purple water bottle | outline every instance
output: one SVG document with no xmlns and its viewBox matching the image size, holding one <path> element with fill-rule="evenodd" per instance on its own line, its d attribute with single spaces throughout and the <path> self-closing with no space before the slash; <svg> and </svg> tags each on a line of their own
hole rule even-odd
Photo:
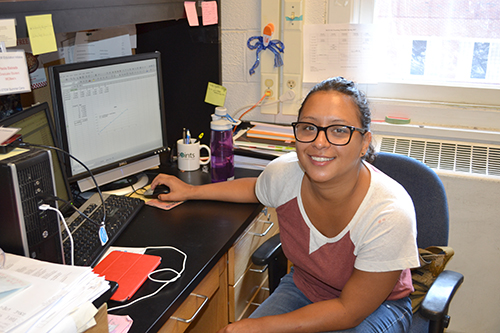
<svg viewBox="0 0 500 333">
<path fill-rule="evenodd" d="M 210 141 L 211 155 L 211 176 L 212 182 L 220 182 L 234 179 L 234 158 L 232 134 L 232 123 L 223 118 L 211 121 L 211 137 Z"/>
</svg>

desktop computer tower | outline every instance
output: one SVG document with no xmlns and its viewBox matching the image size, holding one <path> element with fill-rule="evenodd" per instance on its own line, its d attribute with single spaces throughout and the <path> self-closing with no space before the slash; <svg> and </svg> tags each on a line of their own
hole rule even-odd
<svg viewBox="0 0 500 333">
<path fill-rule="evenodd" d="M 43 211 L 38 208 L 41 204 L 46 203 L 55 208 L 55 202 L 54 198 L 44 199 L 55 196 L 55 189 L 51 155 L 50 151 L 39 149 L 17 149 L 6 154 L 0 154 L 0 215 L 0 247 L 6 252 L 57 263 L 63 263 L 63 254 L 59 218 L 57 212 L 50 210 Z"/>
</svg>

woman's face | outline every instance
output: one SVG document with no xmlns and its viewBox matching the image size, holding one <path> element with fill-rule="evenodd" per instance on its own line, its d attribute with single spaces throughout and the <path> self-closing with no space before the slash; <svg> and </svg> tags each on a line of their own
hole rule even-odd
<svg viewBox="0 0 500 333">
<path fill-rule="evenodd" d="M 350 142 L 344 146 L 336 146 L 329 143 L 325 135 L 325 131 L 320 131 L 315 141 L 307 143 L 296 142 L 296 149 L 299 160 L 306 173 L 312 181 L 320 183 L 332 180 L 342 180 L 342 177 L 357 177 L 360 167 L 360 158 L 368 149 L 371 139 L 371 133 L 368 132 L 363 135 L 357 131 L 353 132 Z M 298 121 L 312 123 L 318 126 L 325 127 L 336 124 L 343 125 L 347 125 L 361 128 L 361 124 L 358 108 L 349 96 L 343 94 L 335 91 L 321 91 L 311 94 L 303 107 Z"/>
</svg>

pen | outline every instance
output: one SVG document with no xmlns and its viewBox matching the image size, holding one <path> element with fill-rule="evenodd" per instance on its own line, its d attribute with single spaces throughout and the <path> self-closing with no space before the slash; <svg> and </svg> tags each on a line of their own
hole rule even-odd
<svg viewBox="0 0 500 333">
<path fill-rule="evenodd" d="M 201 133 L 200 134 L 195 142 L 196 144 L 198 142 L 203 138 L 204 134 L 203 132 Z"/>
<path fill-rule="evenodd" d="M 184 143 L 186 143 L 186 128 L 183 128 L 182 136 L 183 142 Z"/>
<path fill-rule="evenodd" d="M 190 139 L 191 137 L 189 129 L 187 129 L 186 132 L 186 137 L 185 142 L 186 144 L 190 144 Z"/>
</svg>

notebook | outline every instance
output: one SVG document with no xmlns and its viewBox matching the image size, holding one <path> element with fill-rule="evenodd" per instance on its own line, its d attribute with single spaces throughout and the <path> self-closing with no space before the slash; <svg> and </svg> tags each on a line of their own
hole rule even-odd
<svg viewBox="0 0 500 333">
<path fill-rule="evenodd" d="M 123 302 L 131 298 L 147 278 L 149 273 L 153 272 L 159 265 L 161 261 L 161 257 L 153 255 L 141 254 L 118 251 L 112 251 L 93 269 L 95 273 L 105 277 L 106 280 L 118 282 L 118 288 L 115 293 L 111 296 L 111 300 Z"/>
</svg>

